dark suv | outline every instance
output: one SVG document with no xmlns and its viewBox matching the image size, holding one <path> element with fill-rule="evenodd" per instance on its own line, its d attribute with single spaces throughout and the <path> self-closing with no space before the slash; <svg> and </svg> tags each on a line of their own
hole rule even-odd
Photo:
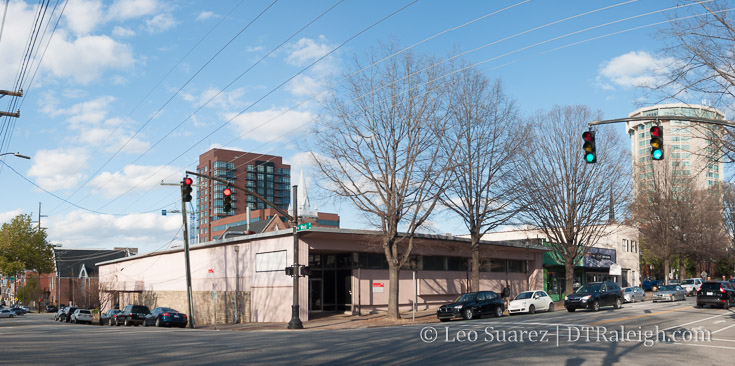
<svg viewBox="0 0 735 366">
<path fill-rule="evenodd" d="M 117 325 L 123 324 L 126 326 L 134 325 L 137 326 L 143 324 L 146 317 L 146 315 L 150 314 L 150 310 L 147 306 L 139 305 L 126 305 L 122 310 L 117 316 L 115 321 Z"/>
<path fill-rule="evenodd" d="M 481 292 L 466 293 L 459 296 L 450 304 L 440 306 L 437 312 L 437 318 L 441 321 L 448 321 L 453 318 L 461 318 L 468 320 L 485 315 L 491 315 L 497 317 L 501 317 L 504 310 L 504 304 L 500 296 L 492 291 L 479 291 Z"/>
<path fill-rule="evenodd" d="M 621 307 L 623 300 L 623 291 L 617 283 L 609 281 L 603 282 L 594 282 L 588 283 L 581 287 L 574 293 L 566 296 L 564 304 L 569 312 L 573 312 L 577 309 L 590 309 L 597 312 L 603 306 L 612 306 L 616 309 Z"/>
<path fill-rule="evenodd" d="M 735 289 L 731 283 L 727 281 L 705 281 L 697 292 L 696 303 L 697 308 L 701 308 L 705 305 L 719 306 L 727 310 L 735 301 Z"/>
</svg>

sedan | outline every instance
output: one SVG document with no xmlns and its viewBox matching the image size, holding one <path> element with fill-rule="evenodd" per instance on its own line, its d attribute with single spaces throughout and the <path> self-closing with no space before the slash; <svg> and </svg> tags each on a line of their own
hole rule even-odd
<svg viewBox="0 0 735 366">
<path fill-rule="evenodd" d="M 512 315 L 520 313 L 526 313 L 533 314 L 538 310 L 554 312 L 554 301 L 543 291 L 538 290 L 536 291 L 531 291 L 523 292 L 516 296 L 516 298 L 510 302 L 508 309 L 509 314 Z"/>
<path fill-rule="evenodd" d="M 686 300 L 686 291 L 681 286 L 677 285 L 666 285 L 660 287 L 658 292 L 653 295 L 653 302 L 664 301 L 669 301 Z"/>
<path fill-rule="evenodd" d="M 174 309 L 163 307 L 159 307 L 152 310 L 150 314 L 147 314 L 143 322 L 144 326 L 155 325 L 156 327 L 169 326 L 176 326 L 181 328 L 185 328 L 188 322 L 186 314 L 181 313 Z"/>
<path fill-rule="evenodd" d="M 645 301 L 645 293 L 643 289 L 637 286 L 632 287 L 627 287 L 623 289 L 623 294 L 624 302 L 629 303 L 627 302 Z"/>
<path fill-rule="evenodd" d="M 122 311 L 118 309 L 112 309 L 110 310 L 109 310 L 104 313 L 100 314 L 99 323 L 100 326 L 107 324 L 110 326 L 116 325 L 117 323 L 117 315 Z"/>
<path fill-rule="evenodd" d="M 71 322 L 76 324 L 77 323 L 84 323 L 91 324 L 93 320 L 93 317 L 90 311 L 86 309 L 76 309 L 72 315 L 71 316 Z"/>
<path fill-rule="evenodd" d="M 11 311 L 8 309 L 0 309 L 0 318 L 11 318 L 15 317 L 15 312 Z"/>
<path fill-rule="evenodd" d="M 481 292 L 466 293 L 457 297 L 452 303 L 440 306 L 437 312 L 437 317 L 440 321 L 444 322 L 454 318 L 462 318 L 466 320 L 470 320 L 485 315 L 491 315 L 497 317 L 501 317 L 504 310 L 504 305 L 501 297 L 492 291 L 479 291 Z"/>
</svg>

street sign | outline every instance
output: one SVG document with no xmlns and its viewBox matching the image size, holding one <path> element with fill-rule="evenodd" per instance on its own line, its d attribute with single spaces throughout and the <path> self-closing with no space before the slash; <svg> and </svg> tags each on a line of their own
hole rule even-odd
<svg viewBox="0 0 735 366">
<path fill-rule="evenodd" d="M 311 223 L 305 223 L 303 224 L 297 225 L 297 232 L 300 231 L 310 230 L 311 228 Z"/>
<path fill-rule="evenodd" d="M 164 208 L 162 211 L 162 216 L 166 216 L 167 212 Z"/>
</svg>

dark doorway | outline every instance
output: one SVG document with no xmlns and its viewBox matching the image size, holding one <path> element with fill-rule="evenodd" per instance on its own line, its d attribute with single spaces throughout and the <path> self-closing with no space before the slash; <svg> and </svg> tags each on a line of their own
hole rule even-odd
<svg viewBox="0 0 735 366">
<path fill-rule="evenodd" d="M 342 253 L 340 254 L 309 254 L 309 265 L 311 269 L 311 273 L 309 283 L 309 297 L 310 311 L 318 312 L 321 311 L 329 311 L 342 312 L 350 310 L 352 301 L 351 293 L 352 275 L 352 253 Z"/>
</svg>

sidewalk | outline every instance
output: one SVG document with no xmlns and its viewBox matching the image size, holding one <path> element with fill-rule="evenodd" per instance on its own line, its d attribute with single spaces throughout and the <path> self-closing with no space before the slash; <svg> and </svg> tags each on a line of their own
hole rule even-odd
<svg viewBox="0 0 735 366">
<path fill-rule="evenodd" d="M 302 321 L 304 329 L 351 329 L 375 327 L 397 326 L 404 325 L 429 323 L 438 321 L 436 317 L 436 309 L 430 309 L 415 312 L 415 319 L 412 319 L 412 311 L 401 312 L 401 319 L 396 321 L 391 321 L 385 318 L 385 312 L 381 312 L 376 314 L 368 314 L 360 316 L 348 314 L 332 314 L 318 315 L 310 320 Z M 242 324 L 217 324 L 217 330 L 238 331 L 286 330 L 289 323 L 244 323 Z M 198 329 L 214 330 L 214 325 L 197 326 Z"/>
</svg>

